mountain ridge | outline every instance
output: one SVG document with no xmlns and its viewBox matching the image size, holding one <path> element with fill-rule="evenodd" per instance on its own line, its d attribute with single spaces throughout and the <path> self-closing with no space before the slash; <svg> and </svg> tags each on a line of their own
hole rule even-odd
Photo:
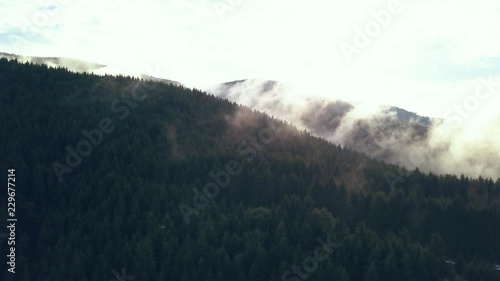
<svg viewBox="0 0 500 281">
<path fill-rule="evenodd" d="M 72 72 L 83 73 L 85 72 L 90 73 L 94 73 L 100 75 L 116 75 L 133 76 L 147 80 L 160 82 L 168 84 L 183 85 L 179 82 L 167 79 L 161 78 L 146 74 L 141 74 L 133 75 L 127 74 L 127 71 L 116 69 L 106 65 L 97 63 L 89 62 L 83 60 L 59 57 L 44 57 L 24 56 L 10 53 L 0 52 L 0 58 L 5 58 L 11 60 L 17 60 L 23 62 L 29 62 L 40 65 L 43 64 L 53 68 L 61 67 L 66 68 Z"/>
<path fill-rule="evenodd" d="M 406 169 L 378 161 L 300 130 L 286 122 L 199 90 L 123 76 L 114 77 L 75 73 L 64 70 L 0 59 L 0 134 L 7 137 L 0 144 L 0 171 L 15 168 L 20 242 L 17 251 L 21 280 L 106 280 L 111 268 L 119 268 L 142 280 L 249 280 L 282 280 L 295 275 L 290 271 L 313 254 L 319 240 L 334 246 L 331 253 L 322 255 L 315 271 L 308 272 L 311 281 L 336 280 L 349 281 L 448 280 L 479 277 L 486 281 L 499 280 L 495 265 L 499 261 L 500 180 L 439 175 Z M 57 172 L 65 165 L 62 183 L 58 180 Z M 6 208 L 6 199 L 0 205 Z"/>
</svg>

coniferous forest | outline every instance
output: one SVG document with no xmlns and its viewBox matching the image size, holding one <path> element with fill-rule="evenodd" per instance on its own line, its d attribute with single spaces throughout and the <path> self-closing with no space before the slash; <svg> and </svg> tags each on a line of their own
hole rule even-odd
<svg viewBox="0 0 500 281">
<path fill-rule="evenodd" d="M 447 280 L 492 281 L 500 279 L 500 224 L 500 180 L 496 179 L 437 174 L 406 169 L 371 159 L 362 154 L 315 137 L 285 122 L 194 89 L 120 76 L 97 76 L 0 59 L 0 170 L 5 183 L 0 198 L 2 229 L 4 233 L 7 216 L 7 169 L 16 169 L 16 242 L 15 280 L 28 281 L 177 280 L 235 281 L 320 280 L 353 281 L 422 281 Z M 1 238 L 1 262 L 6 265 L 9 248 L 6 238 Z M 3 269 L 2 281 L 14 276 Z"/>
</svg>

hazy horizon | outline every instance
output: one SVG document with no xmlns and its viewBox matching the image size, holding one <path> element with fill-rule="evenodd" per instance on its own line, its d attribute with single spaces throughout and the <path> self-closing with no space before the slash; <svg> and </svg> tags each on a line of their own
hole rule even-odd
<svg viewBox="0 0 500 281">
<path fill-rule="evenodd" d="M 322 1 L 313 3 L 297 1 L 196 0 L 192 1 L 121 1 L 74 1 L 51 0 L 41 3 L 36 1 L 4 2 L 0 4 L 0 50 L 21 55 L 65 57 L 101 63 L 133 73 L 153 72 L 156 76 L 181 82 L 190 87 L 205 89 L 213 84 L 242 79 L 274 80 L 317 88 L 317 93 L 323 97 L 395 105 L 426 116 L 441 117 L 456 104 L 463 104 L 465 99 L 472 95 L 482 79 L 499 80 L 500 36 L 496 20 L 500 15 L 500 2 L 482 0 L 472 6 L 463 1 L 370 1 L 362 0 L 339 4 Z M 479 112 L 498 117 L 488 105 L 500 100 L 500 93 L 481 103 Z"/>
<path fill-rule="evenodd" d="M 4 176 L 0 240 L 1 261 L 5 267 L 1 280 L 89 280 L 326 281 L 444 281 L 500 281 L 500 78 L 500 2 L 492 0 L 467 1 L 356 0 L 352 1 L 246 0 L 24 0 L 0 2 L 0 132 L 0 168 Z"/>
</svg>

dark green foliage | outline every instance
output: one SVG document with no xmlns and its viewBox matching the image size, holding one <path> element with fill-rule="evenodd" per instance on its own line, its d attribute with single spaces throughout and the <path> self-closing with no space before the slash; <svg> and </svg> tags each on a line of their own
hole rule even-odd
<svg viewBox="0 0 500 281">
<path fill-rule="evenodd" d="M 313 272 L 307 272 L 307 280 L 377 281 L 422 280 L 500 280 L 500 272 L 493 270 L 493 263 L 500 262 L 500 181 L 428 174 L 413 170 L 391 189 L 384 176 L 387 171 L 399 176 L 399 168 L 372 160 L 360 154 L 311 136 L 283 122 L 196 90 L 126 77 L 97 76 L 71 73 L 65 70 L 12 62 L 2 59 L 0 63 L 0 156 L 0 173 L 15 167 L 17 176 L 18 248 L 18 280 L 109 280 L 115 277 L 110 271 L 121 272 L 122 268 L 137 281 L 156 280 L 282 280 L 283 274 L 294 266 L 302 266 L 305 259 L 314 255 L 319 239 L 331 240 L 336 246 Z M 114 127 L 70 173 L 65 173 L 61 183 L 52 167 L 54 160 L 66 166 L 66 148 L 87 139 L 81 131 L 98 129 L 103 118 L 109 118 Z M 185 222 L 179 208 L 181 202 L 193 208 L 194 187 L 202 191 L 204 185 L 215 180 L 208 174 L 224 171 L 229 161 L 237 161 L 241 170 L 218 195 Z M 263 128 L 272 128 L 273 136 L 267 144 L 258 140 Z M 134 98 L 139 89 L 146 89 L 143 101 Z M 1 192 L 1 210 L 6 210 L 5 192 Z M 288 280 L 300 280 L 299 275 L 291 274 Z M 445 264 L 446 259 L 457 260 L 455 265 Z"/>
</svg>

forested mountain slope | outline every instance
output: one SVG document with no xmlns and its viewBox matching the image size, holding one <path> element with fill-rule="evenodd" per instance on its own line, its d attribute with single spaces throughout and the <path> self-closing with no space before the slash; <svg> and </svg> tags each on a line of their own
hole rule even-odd
<svg viewBox="0 0 500 281">
<path fill-rule="evenodd" d="M 101 75 L 124 75 L 128 72 L 126 70 L 106 65 L 91 62 L 68 58 L 60 57 L 42 57 L 24 56 L 0 52 L 0 58 L 5 58 L 9 60 L 16 60 L 20 62 L 29 62 L 38 65 L 46 65 L 53 68 L 65 68 L 72 72 L 83 73 L 89 73 Z M 146 80 L 161 82 L 168 84 L 181 85 L 179 82 L 153 76 L 151 74 L 156 74 L 154 69 L 145 70 L 148 73 L 135 74 L 132 76 Z"/>
<path fill-rule="evenodd" d="M 0 171 L 16 168 L 17 245 L 17 280 L 109 280 L 123 270 L 138 281 L 157 280 L 349 280 L 356 281 L 445 280 L 500 280 L 500 272 L 493 267 L 500 261 L 500 180 L 427 174 L 399 169 L 312 136 L 281 121 L 196 90 L 130 78 L 80 74 L 0 59 L 0 156 Z M 7 210 L 7 202 L 2 191 L 0 209 Z M 7 244 L 1 243 L 2 253 L 6 252 Z"/>
<path fill-rule="evenodd" d="M 295 83 L 253 79 L 247 79 L 219 84 L 207 89 L 209 93 L 229 100 L 287 121 L 317 137 L 322 138 L 360 152 L 378 160 L 412 169 L 419 167 L 422 171 L 443 174 L 464 174 L 470 177 L 482 176 L 496 178 L 500 177 L 500 149 L 490 136 L 500 131 L 498 124 L 493 118 L 488 118 L 484 121 L 475 121 L 474 130 L 457 121 L 457 116 L 448 112 L 440 118 L 430 118 L 390 105 L 380 105 L 367 101 L 349 101 L 345 91 L 337 90 L 338 83 L 321 87 L 314 82 L 306 86 L 300 80 Z M 376 92 L 365 92 L 370 96 L 379 96 Z M 483 132 L 478 129 L 478 125 L 484 128 Z"/>
</svg>

